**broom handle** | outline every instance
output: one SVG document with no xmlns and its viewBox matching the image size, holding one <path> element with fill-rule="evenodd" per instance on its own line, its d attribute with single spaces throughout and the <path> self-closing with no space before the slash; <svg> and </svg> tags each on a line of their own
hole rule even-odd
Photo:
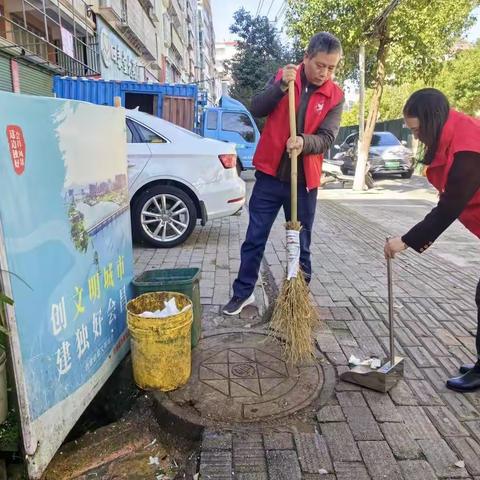
<svg viewBox="0 0 480 480">
<path fill-rule="evenodd" d="M 390 337 L 390 366 L 393 366 L 395 362 L 395 356 L 394 333 L 394 303 L 393 288 L 392 261 L 389 257 L 387 260 L 388 293 L 388 310 Z"/>
<path fill-rule="evenodd" d="M 291 154 L 291 222 L 297 222 L 297 196 L 298 174 L 297 165 L 298 151 L 294 149 Z M 289 93 L 289 112 L 290 132 L 290 136 L 295 139 L 297 134 L 296 129 L 296 117 L 295 94 L 295 84 L 293 80 L 289 82 L 288 95 Z"/>
</svg>

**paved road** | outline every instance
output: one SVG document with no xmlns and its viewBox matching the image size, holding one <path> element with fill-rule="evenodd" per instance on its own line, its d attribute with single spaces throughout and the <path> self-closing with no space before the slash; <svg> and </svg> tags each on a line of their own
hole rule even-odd
<svg viewBox="0 0 480 480">
<path fill-rule="evenodd" d="M 395 261 L 396 347 L 406 358 L 405 377 L 385 396 L 337 380 L 334 394 L 326 405 L 271 430 L 251 428 L 248 434 L 241 430 L 205 431 L 201 462 L 201 479 L 284 480 L 442 479 L 457 478 L 480 479 L 480 394 L 462 395 L 445 390 L 444 380 L 456 373 L 459 364 L 474 359 L 474 333 L 476 329 L 476 312 L 473 297 L 478 275 L 479 243 L 459 226 L 455 226 L 436 246 L 423 255 L 407 252 Z M 362 358 L 373 353 L 385 356 L 388 350 L 386 271 L 381 249 L 386 235 L 401 233 L 422 217 L 435 202 L 435 195 L 421 178 L 409 180 L 380 181 L 376 191 L 365 194 L 353 194 L 347 190 L 327 189 L 320 192 L 312 249 L 315 275 L 310 287 L 322 321 L 316 335 L 318 346 L 339 374 L 344 371 L 351 353 Z M 196 265 L 203 267 L 202 300 L 207 312 L 212 311 L 205 329 L 242 325 L 243 319 L 223 319 L 217 309 L 230 295 L 229 287 L 238 267 L 240 245 L 247 222 L 246 212 L 242 216 L 215 222 L 204 228 L 199 228 L 184 246 L 169 250 L 136 249 L 136 269 L 173 266 Z M 280 285 L 284 273 L 285 241 L 283 220 L 278 218 L 266 250 L 264 280 Z"/>
</svg>

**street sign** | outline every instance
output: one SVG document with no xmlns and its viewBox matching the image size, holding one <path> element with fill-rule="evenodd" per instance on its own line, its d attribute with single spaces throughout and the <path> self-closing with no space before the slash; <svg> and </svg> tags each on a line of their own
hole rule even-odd
<svg viewBox="0 0 480 480">
<path fill-rule="evenodd" d="M 74 101 L 0 93 L 0 265 L 5 293 L 14 299 L 14 307 L 8 309 L 9 338 L 14 367 L 28 469 L 31 479 L 39 478 L 60 445 L 85 408 L 129 349 L 126 325 L 126 303 L 129 298 L 133 269 L 126 155 L 125 116 L 122 110 Z"/>
</svg>

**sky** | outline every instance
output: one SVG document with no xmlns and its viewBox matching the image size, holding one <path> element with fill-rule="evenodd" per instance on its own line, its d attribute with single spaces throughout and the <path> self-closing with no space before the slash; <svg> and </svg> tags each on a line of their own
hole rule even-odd
<svg viewBox="0 0 480 480">
<path fill-rule="evenodd" d="M 229 27 L 233 20 L 233 13 L 242 6 L 253 14 L 256 14 L 259 6 L 261 6 L 260 14 L 265 16 L 268 12 L 269 20 L 273 21 L 284 3 L 286 3 L 285 0 L 212 0 L 212 10 L 216 41 L 220 41 L 228 40 L 233 38 L 229 31 Z M 480 38 L 480 8 L 476 9 L 477 21 L 467 35 L 468 40 L 475 41 Z M 281 27 L 280 21 L 277 27 Z"/>
<path fill-rule="evenodd" d="M 228 40 L 233 38 L 229 31 L 229 28 L 233 21 L 233 13 L 243 6 L 245 9 L 253 14 L 257 13 L 258 6 L 262 4 L 260 14 L 265 15 L 269 13 L 268 18 L 273 21 L 283 4 L 286 3 L 285 0 L 212 0 L 212 10 L 216 41 L 220 41 Z"/>
<path fill-rule="evenodd" d="M 477 19 L 476 23 L 470 30 L 467 36 L 467 40 L 474 42 L 480 38 L 480 8 L 476 8 L 474 12 L 476 13 Z"/>
</svg>

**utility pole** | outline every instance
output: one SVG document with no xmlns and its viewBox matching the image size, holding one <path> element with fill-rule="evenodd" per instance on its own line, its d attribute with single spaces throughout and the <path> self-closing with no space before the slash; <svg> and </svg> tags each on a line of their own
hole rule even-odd
<svg viewBox="0 0 480 480">
<path fill-rule="evenodd" d="M 364 189 L 367 158 L 364 153 L 364 149 L 362 148 L 364 140 L 365 114 L 365 43 L 362 42 L 360 46 L 359 57 L 359 72 L 360 76 L 359 87 L 359 133 L 357 153 L 357 165 L 355 171 L 353 186 L 353 190 L 362 190 Z"/>
<path fill-rule="evenodd" d="M 402 0 L 391 0 L 389 5 L 382 11 L 380 15 L 375 18 L 365 33 L 360 45 L 359 60 L 360 83 L 359 100 L 359 138 L 357 152 L 357 162 L 356 166 L 353 186 L 353 190 L 358 190 L 363 191 L 365 187 L 366 165 L 367 165 L 369 148 L 365 144 L 365 53 L 365 45 L 366 41 L 379 36 L 380 33 L 385 26 L 389 17 L 399 5 Z M 372 141 L 370 137 L 369 143 Z"/>
</svg>

